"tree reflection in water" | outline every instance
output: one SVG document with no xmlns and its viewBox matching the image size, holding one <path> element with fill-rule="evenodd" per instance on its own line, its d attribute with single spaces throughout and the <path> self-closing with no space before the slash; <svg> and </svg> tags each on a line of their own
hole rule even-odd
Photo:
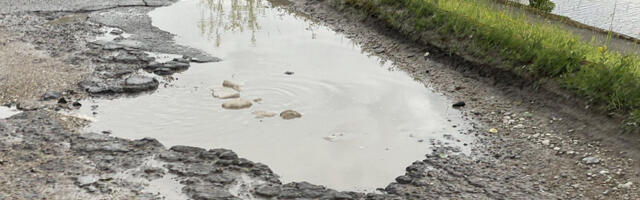
<svg viewBox="0 0 640 200">
<path fill-rule="evenodd" d="M 199 4 L 201 15 L 201 19 L 198 24 L 201 34 L 206 36 L 210 40 L 215 39 L 215 43 L 218 48 L 221 44 L 221 36 L 226 32 L 238 32 L 251 31 L 251 42 L 254 46 L 256 43 L 255 32 L 260 29 L 257 19 L 257 14 L 264 14 L 265 10 L 265 6 L 263 6 L 263 0 L 201 0 Z"/>
</svg>

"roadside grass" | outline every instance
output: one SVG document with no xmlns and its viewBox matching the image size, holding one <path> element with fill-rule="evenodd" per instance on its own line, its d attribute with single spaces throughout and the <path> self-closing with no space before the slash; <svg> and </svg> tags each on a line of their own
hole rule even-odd
<svg viewBox="0 0 640 200">
<path fill-rule="evenodd" d="M 624 55 L 615 51 L 608 50 L 606 46 L 599 46 L 592 42 L 582 41 L 570 32 L 550 23 L 533 23 L 524 16 L 503 11 L 492 7 L 488 0 L 341 0 L 348 5 L 354 6 L 380 18 L 396 29 L 402 29 L 415 35 L 428 31 L 437 33 L 445 46 L 456 51 L 462 51 L 479 59 L 493 58 L 497 54 L 506 67 L 517 74 L 535 79 L 553 79 L 567 89 L 587 98 L 590 102 L 606 105 L 609 111 L 621 113 L 626 116 L 629 124 L 636 124 L 640 117 L 640 57 L 636 54 Z M 409 32 L 406 26 L 412 26 Z"/>
</svg>

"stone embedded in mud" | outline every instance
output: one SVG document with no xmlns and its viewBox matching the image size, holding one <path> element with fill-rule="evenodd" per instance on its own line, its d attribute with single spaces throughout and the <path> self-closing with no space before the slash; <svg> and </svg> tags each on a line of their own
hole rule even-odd
<svg viewBox="0 0 640 200">
<path fill-rule="evenodd" d="M 183 191 L 191 197 L 196 200 L 225 200 L 238 199 L 235 197 L 225 189 L 224 188 L 220 188 L 213 185 L 203 185 L 199 184 L 197 185 L 193 185 L 187 186 L 183 188 Z"/>
<path fill-rule="evenodd" d="M 152 90 L 157 88 L 159 84 L 159 82 L 154 78 L 139 75 L 135 75 L 125 79 L 123 88 L 125 92 L 136 92 Z"/>
<path fill-rule="evenodd" d="M 124 33 L 124 31 L 120 29 L 114 29 L 109 33 L 115 35 L 120 35 Z"/>
<path fill-rule="evenodd" d="M 277 115 L 278 114 L 274 112 L 264 111 L 255 111 L 251 113 L 255 115 L 255 118 L 261 119 L 262 118 L 266 118 L 273 117 Z"/>
<path fill-rule="evenodd" d="M 98 181 L 99 179 L 99 177 L 95 175 L 89 175 L 85 176 L 77 177 L 76 182 L 77 185 L 81 187 L 83 186 L 90 185 Z"/>
<path fill-rule="evenodd" d="M 186 58 L 182 57 L 184 58 L 174 58 L 172 61 L 183 63 L 189 63 L 190 61 L 191 60 Z"/>
<path fill-rule="evenodd" d="M 205 149 L 198 147 L 187 146 L 181 145 L 171 146 L 170 150 L 177 152 L 184 153 L 191 153 L 195 154 L 206 151 Z"/>
<path fill-rule="evenodd" d="M 153 71 L 154 74 L 160 75 L 162 76 L 171 75 L 175 72 L 168 68 L 167 68 L 161 67 L 163 68 L 158 68 Z"/>
<path fill-rule="evenodd" d="M 190 65 L 187 61 L 187 63 L 182 62 L 170 61 L 163 64 L 163 67 L 168 68 L 172 70 L 179 71 L 188 69 L 190 66 Z"/>
<path fill-rule="evenodd" d="M 237 91 L 241 91 L 241 89 L 242 83 L 233 81 L 225 80 L 224 79 L 222 86 L 223 84 L 223 87 L 231 88 Z"/>
<path fill-rule="evenodd" d="M 281 118 L 288 120 L 302 117 L 302 116 L 299 112 L 292 110 L 287 110 L 280 113 Z"/>
<path fill-rule="evenodd" d="M 218 174 L 214 174 L 203 179 L 206 181 L 213 183 L 229 184 L 235 181 L 235 179 L 233 175 L 226 173 L 222 173 Z"/>
<path fill-rule="evenodd" d="M 272 197 L 277 196 L 280 192 L 281 191 L 280 187 L 272 185 L 260 185 L 262 186 L 258 186 L 255 191 L 258 195 L 266 197 Z"/>
<path fill-rule="evenodd" d="M 220 59 L 215 57 L 208 56 L 205 56 L 201 57 L 192 57 L 190 60 L 191 62 L 200 63 L 218 62 L 220 61 Z"/>
<path fill-rule="evenodd" d="M 24 111 L 29 111 L 36 110 L 41 107 L 41 104 L 35 101 L 27 100 L 19 102 L 16 106 L 17 108 L 18 109 Z"/>
<path fill-rule="evenodd" d="M 57 99 L 61 97 L 62 95 L 62 93 L 57 91 L 47 91 L 41 98 L 41 100 L 46 101 Z"/>
<path fill-rule="evenodd" d="M 586 157 L 582 159 L 582 162 L 585 164 L 589 165 L 593 164 L 597 164 L 601 162 L 600 158 L 593 156 L 588 156 L 590 157 Z"/>
<path fill-rule="evenodd" d="M 223 99 L 238 98 L 240 97 L 240 93 L 237 91 L 233 89 L 225 87 L 218 87 L 220 88 L 215 88 L 211 89 L 212 91 L 212 95 L 217 98 Z"/>
<path fill-rule="evenodd" d="M 464 107 L 466 104 L 464 101 L 460 101 L 455 103 L 452 105 L 454 108 Z"/>
<path fill-rule="evenodd" d="M 222 107 L 226 109 L 243 109 L 251 107 L 252 105 L 251 101 L 245 99 L 239 98 L 238 98 L 226 102 L 222 104 Z"/>
<path fill-rule="evenodd" d="M 404 175 L 402 176 L 400 176 L 395 179 L 396 181 L 397 182 L 401 184 L 408 184 L 412 182 L 412 178 L 408 176 Z"/>
</svg>

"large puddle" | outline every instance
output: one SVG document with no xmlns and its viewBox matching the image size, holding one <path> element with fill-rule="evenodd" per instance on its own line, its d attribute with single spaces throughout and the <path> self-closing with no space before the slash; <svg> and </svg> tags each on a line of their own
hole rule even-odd
<svg viewBox="0 0 640 200">
<path fill-rule="evenodd" d="M 423 159 L 434 142 L 462 147 L 463 152 L 468 151 L 463 144 L 471 142 L 471 138 L 461 134 L 468 125 L 463 122 L 459 111 L 451 108 L 451 102 L 441 95 L 435 93 L 403 72 L 396 70 L 391 63 L 383 63 L 379 58 L 367 55 L 349 40 L 325 27 L 317 25 L 303 17 L 274 8 L 269 2 L 257 0 L 185 0 L 168 7 L 157 9 L 150 14 L 156 26 L 176 34 L 178 43 L 199 48 L 223 59 L 220 63 L 195 64 L 187 71 L 174 75 L 175 81 L 151 94 L 114 100 L 98 99 L 85 101 L 79 112 L 92 116 L 96 120 L 88 129 L 97 132 L 108 130 L 118 137 L 131 138 L 154 137 L 166 145 L 189 145 L 207 148 L 227 148 L 236 151 L 240 156 L 269 165 L 285 181 L 307 181 L 341 190 L 369 191 L 386 185 L 404 172 L 405 167 L 414 161 Z M 226 110 L 220 107 L 225 100 L 213 98 L 210 89 L 221 86 L 223 80 L 236 80 L 244 82 L 242 97 L 248 99 L 263 99 L 250 108 L 242 110 Z M 290 109 L 303 113 L 302 119 L 284 120 L 279 117 L 257 119 L 251 112 L 258 111 L 280 112 Z"/>
</svg>

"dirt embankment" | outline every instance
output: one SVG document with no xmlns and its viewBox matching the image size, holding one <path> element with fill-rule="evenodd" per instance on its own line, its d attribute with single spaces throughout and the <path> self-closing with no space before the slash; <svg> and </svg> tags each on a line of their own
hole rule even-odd
<svg viewBox="0 0 640 200">
<path fill-rule="evenodd" d="M 20 13 L 0 9 L 0 31 L 9 36 L 0 40 L 5 55 L 24 55 L 34 82 L 24 86 L 38 90 L 6 96 L 5 102 L 35 101 L 30 111 L 0 121 L 0 199 L 156 199 L 165 198 L 222 199 L 255 198 L 300 199 L 527 199 L 638 199 L 638 137 L 615 135 L 618 122 L 581 110 L 553 92 L 535 90 L 529 82 L 519 80 L 507 72 L 480 65 L 449 54 L 428 44 L 417 43 L 357 9 L 336 6 L 339 1 L 317 0 L 303 0 L 279 4 L 284 8 L 305 14 L 343 33 L 371 53 L 393 62 L 416 79 L 454 99 L 465 101 L 465 118 L 477 121 L 476 130 L 470 133 L 479 136 L 472 155 L 463 155 L 450 148 L 436 148 L 423 160 L 415 162 L 380 194 L 341 192 L 308 183 L 281 183 L 266 165 L 242 159 L 230 150 L 178 146 L 166 148 L 154 139 L 127 140 L 94 133 L 81 133 L 74 118 L 54 113 L 55 109 L 73 109 L 74 101 L 87 95 L 96 95 L 137 92 L 155 89 L 162 81 L 139 74 L 140 70 L 168 74 L 188 68 L 188 62 L 220 61 L 193 49 L 173 44 L 171 34 L 153 27 L 145 14 L 158 5 L 168 5 L 172 1 L 102 1 L 98 3 L 64 0 L 70 7 L 59 8 L 44 1 L 23 5 L 0 3 L 0 8 L 12 8 Z M 179 54 L 186 57 L 160 65 L 148 52 Z M 44 91 L 61 91 L 48 101 L 36 101 Z M 13 60 L 6 63 L 0 70 L 17 70 Z M 6 79 L 0 79 L 0 88 L 13 88 Z M 52 66 L 49 78 L 37 70 Z M 107 40 L 94 41 L 95 36 L 109 36 Z M 424 52 L 431 52 L 425 60 Z"/>
<path fill-rule="evenodd" d="M 451 158 L 443 165 L 432 163 L 438 159 L 428 158 L 417 165 L 426 165 L 435 170 L 426 170 L 417 176 L 409 168 L 407 175 L 415 178 L 398 180 L 385 190 L 392 194 L 404 194 L 416 199 L 436 196 L 454 198 L 550 198 L 611 199 L 639 199 L 637 188 L 640 167 L 636 161 L 640 158 L 640 139 L 637 135 L 623 134 L 619 121 L 585 109 L 579 100 L 565 94 L 558 88 L 546 87 L 542 88 L 507 71 L 458 55 L 431 43 L 423 37 L 408 34 L 423 34 L 395 30 L 374 15 L 364 10 L 348 6 L 341 0 L 311 1 L 302 0 L 297 2 L 292 7 L 341 32 L 373 54 L 392 61 L 398 66 L 407 71 L 415 78 L 456 100 L 464 100 L 468 105 L 463 109 L 469 118 L 479 121 L 477 132 L 480 145 L 475 148 L 475 164 L 459 165 L 452 164 L 465 159 Z M 420 185 L 425 182 L 449 181 L 473 176 L 473 174 L 483 174 L 481 179 L 466 180 L 471 189 L 458 186 L 465 184 L 447 184 L 443 187 Z M 497 183 L 503 188 L 511 188 L 504 193 L 491 189 L 491 185 Z M 446 178 L 428 175 L 437 172 Z M 390 12 L 403 12 L 400 10 L 386 10 Z M 409 38 L 423 38 L 417 41 Z M 425 52 L 429 52 L 429 56 L 425 58 Z"/>
</svg>

